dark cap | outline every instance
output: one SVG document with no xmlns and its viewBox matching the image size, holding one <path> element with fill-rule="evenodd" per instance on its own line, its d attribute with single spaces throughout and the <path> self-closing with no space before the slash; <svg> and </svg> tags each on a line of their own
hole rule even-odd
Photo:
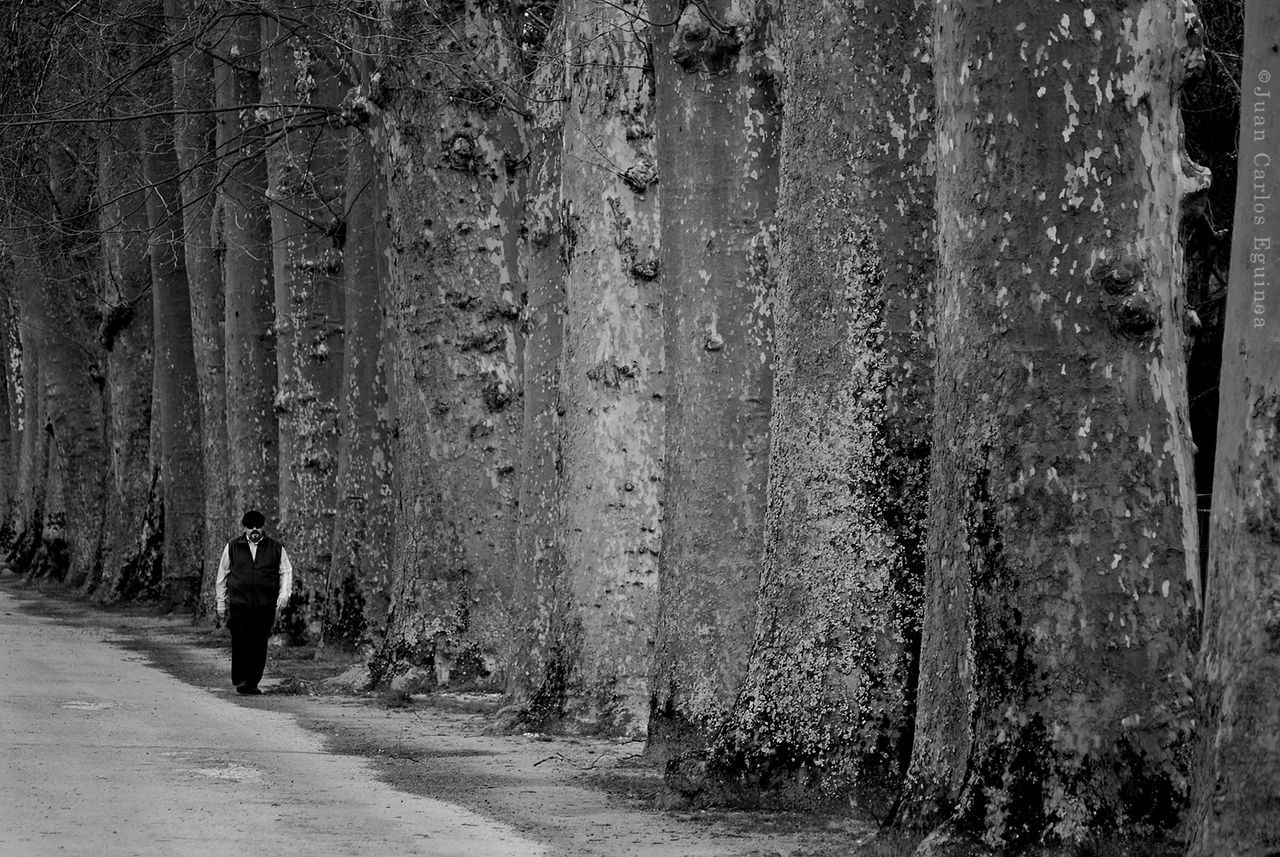
<svg viewBox="0 0 1280 857">
<path fill-rule="evenodd" d="M 249 510 L 243 515 L 241 523 L 244 528 L 258 528 L 265 526 L 265 516 L 260 512 L 256 510 Z"/>
</svg>

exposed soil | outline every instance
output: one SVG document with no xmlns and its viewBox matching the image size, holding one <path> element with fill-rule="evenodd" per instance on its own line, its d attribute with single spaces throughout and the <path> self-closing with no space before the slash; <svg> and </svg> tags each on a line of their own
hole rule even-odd
<svg viewBox="0 0 1280 857">
<path fill-rule="evenodd" d="M 641 755 L 641 742 L 535 734 L 507 735 L 489 734 L 502 700 L 495 694 L 463 693 L 402 694 L 334 692 L 322 684 L 357 663 L 354 654 L 311 647 L 288 647 L 272 643 L 262 696 L 252 702 L 292 714 L 303 726 L 324 736 L 330 752 L 367 758 L 385 782 L 404 791 L 457 804 L 510 825 L 563 855 L 677 857 L 906 857 L 915 843 L 895 836 L 877 838 L 875 822 L 836 814 L 672 809 L 659 771 Z M 103 608 L 57 590 L 41 591 L 6 573 L 0 580 L 27 610 L 68 624 L 104 627 L 118 635 L 121 643 L 181 680 L 238 702 L 228 683 L 229 639 L 223 630 L 192 624 L 189 615 L 159 615 L 154 608 L 138 605 Z"/>
</svg>

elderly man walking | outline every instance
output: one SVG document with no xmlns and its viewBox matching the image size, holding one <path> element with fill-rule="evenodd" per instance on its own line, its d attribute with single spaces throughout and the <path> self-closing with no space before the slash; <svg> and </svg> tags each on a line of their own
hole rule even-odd
<svg viewBox="0 0 1280 857">
<path fill-rule="evenodd" d="M 260 694 L 259 684 L 265 667 L 268 641 L 277 611 L 285 608 L 292 590 L 292 565 L 283 545 L 265 534 L 265 517 L 260 511 L 250 510 L 242 518 L 244 533 L 228 542 L 221 556 L 215 587 L 217 617 L 220 621 L 225 619 L 232 641 L 231 675 L 233 684 L 239 694 Z"/>
</svg>

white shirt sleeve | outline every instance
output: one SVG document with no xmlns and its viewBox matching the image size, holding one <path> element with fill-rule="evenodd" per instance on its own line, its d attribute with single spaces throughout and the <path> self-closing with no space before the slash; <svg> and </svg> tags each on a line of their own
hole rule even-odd
<svg viewBox="0 0 1280 857">
<path fill-rule="evenodd" d="M 277 603 L 277 610 L 283 609 L 287 604 L 291 595 L 293 586 L 293 570 L 291 562 L 286 550 L 281 545 L 280 572 L 280 585 Z"/>
<path fill-rule="evenodd" d="M 225 614 L 227 607 L 227 579 L 230 569 L 229 544 L 224 547 L 220 560 L 215 585 L 216 613 Z"/>
</svg>

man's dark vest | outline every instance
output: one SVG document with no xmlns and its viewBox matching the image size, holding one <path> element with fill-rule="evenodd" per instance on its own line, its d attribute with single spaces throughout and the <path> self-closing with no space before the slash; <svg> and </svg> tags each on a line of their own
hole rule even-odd
<svg viewBox="0 0 1280 857">
<path fill-rule="evenodd" d="M 230 568 L 227 580 L 228 600 L 230 605 L 255 606 L 275 605 L 279 592 L 282 549 L 280 543 L 264 535 L 256 549 L 256 558 L 252 555 L 247 538 L 243 535 L 230 541 L 228 545 Z"/>
</svg>

